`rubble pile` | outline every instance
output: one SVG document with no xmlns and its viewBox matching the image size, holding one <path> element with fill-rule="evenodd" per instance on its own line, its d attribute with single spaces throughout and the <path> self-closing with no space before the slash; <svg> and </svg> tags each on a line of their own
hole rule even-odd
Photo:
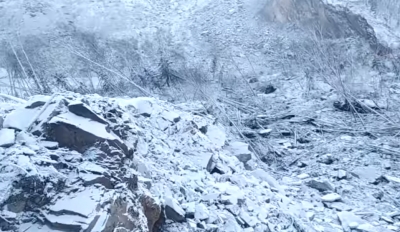
<svg viewBox="0 0 400 232">
<path fill-rule="evenodd" d="M 362 231 L 386 231 L 385 227 L 371 224 L 349 210 L 343 210 L 342 197 L 328 181 L 310 180 L 310 176 L 297 176 L 298 181 L 277 180 L 250 150 L 249 145 L 240 141 L 233 140 L 215 120 L 194 103 L 189 107 L 185 105 L 175 105 L 152 98 L 145 97 L 130 99 L 104 98 L 97 95 L 82 95 L 67 93 L 50 96 L 36 96 L 23 103 L 14 104 L 9 102 L 0 103 L 0 114 L 3 122 L 0 131 L 0 230 L 5 231 L 75 231 L 98 232 L 131 231 L 220 231 L 228 232 L 243 231 L 348 231 L 353 228 Z M 322 212 L 334 214 L 334 210 L 324 211 L 324 207 L 340 208 L 332 221 L 322 223 L 314 220 L 314 205 Z M 313 200 L 309 202 L 298 199 L 299 195 L 313 191 Z M 320 230 L 320 224 L 328 223 L 324 230 Z M 339 173 L 338 178 L 345 178 L 347 173 Z"/>
</svg>

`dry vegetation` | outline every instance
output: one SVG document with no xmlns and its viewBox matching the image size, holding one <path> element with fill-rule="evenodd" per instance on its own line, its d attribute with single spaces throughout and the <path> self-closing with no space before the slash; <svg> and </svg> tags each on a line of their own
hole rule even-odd
<svg viewBox="0 0 400 232">
<path fill-rule="evenodd" d="M 287 36 L 271 35 L 268 46 L 264 46 L 265 62 L 270 70 L 263 78 L 254 70 L 251 54 L 245 54 L 250 69 L 246 70 L 240 67 L 235 59 L 219 54 L 211 54 L 206 58 L 212 62 L 195 63 L 184 53 L 184 48 L 174 44 L 172 36 L 167 31 L 159 31 L 157 39 L 141 41 L 135 40 L 112 40 L 102 38 L 95 34 L 66 27 L 62 36 L 13 37 L 2 43 L 1 59 L 4 67 L 7 71 L 9 77 L 1 79 L 2 92 L 18 97 L 24 98 L 34 94 L 49 94 L 62 91 L 70 91 L 82 93 L 95 93 L 112 96 L 133 96 L 144 95 L 161 96 L 171 101 L 180 102 L 199 100 L 204 102 L 205 108 L 223 123 L 231 126 L 234 132 L 251 144 L 260 157 L 264 157 L 268 154 L 279 154 L 266 140 L 252 138 L 248 128 L 260 130 L 267 129 L 272 123 L 277 131 L 289 131 L 296 138 L 307 130 L 309 135 L 316 133 L 312 130 L 279 122 L 282 118 L 294 114 L 306 121 L 312 116 L 308 113 L 328 106 L 319 100 L 322 96 L 333 95 L 338 100 L 356 102 L 360 98 L 367 98 L 376 101 L 385 101 L 388 110 L 395 109 L 399 103 L 391 97 L 391 86 L 399 79 L 400 67 L 394 56 L 382 57 L 373 52 L 364 42 L 356 38 L 340 39 L 330 39 L 319 37 L 320 33 L 280 32 Z M 382 122 L 379 127 L 369 124 L 365 115 L 356 114 L 358 124 L 345 124 L 339 127 L 333 122 L 324 120 L 316 122 L 319 128 L 329 132 L 378 133 L 387 133 L 395 135 L 399 132 L 397 118 L 372 110 Z M 279 94 L 286 96 L 283 100 L 278 96 L 271 98 L 259 91 L 268 84 L 279 85 Z M 394 1 L 388 1 L 386 5 L 378 4 L 375 11 L 383 12 L 385 7 L 394 8 L 398 6 Z M 329 85 L 334 91 L 333 93 L 321 88 L 321 84 Z M 258 83 L 248 83 L 252 78 L 260 79 Z M 390 18 L 397 17 L 388 11 Z M 279 72 L 278 76 L 268 75 Z"/>
</svg>

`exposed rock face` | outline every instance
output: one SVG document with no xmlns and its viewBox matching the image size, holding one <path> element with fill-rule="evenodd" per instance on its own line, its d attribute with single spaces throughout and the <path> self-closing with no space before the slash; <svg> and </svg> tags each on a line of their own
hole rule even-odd
<svg viewBox="0 0 400 232">
<path fill-rule="evenodd" d="M 359 15 L 353 13 L 349 10 L 347 8 L 325 4 L 320 0 L 270 0 L 260 12 L 261 16 L 267 20 L 282 23 L 294 23 L 309 30 L 313 30 L 318 34 L 328 38 L 339 38 L 358 37 L 366 40 L 372 49 L 377 52 L 384 53 L 390 52 L 383 46 L 379 43 L 373 28 L 369 24 L 366 19 Z"/>
<path fill-rule="evenodd" d="M 147 219 L 147 222 L 148 228 L 150 232 L 154 232 L 159 231 L 160 227 L 164 222 L 164 216 L 162 211 L 162 207 L 158 204 L 156 203 L 154 199 L 146 195 L 143 195 L 140 200 L 144 211 L 144 213 Z"/>
<path fill-rule="evenodd" d="M 58 142 L 60 146 L 66 147 L 82 152 L 99 142 L 108 142 L 112 146 L 116 148 L 121 148 L 127 155 L 128 150 L 125 144 L 116 136 L 112 134 L 107 131 L 107 126 L 103 124 L 97 122 L 91 121 L 85 118 L 78 117 L 70 113 L 65 113 L 67 114 L 60 115 L 52 119 L 47 125 L 47 129 L 46 134 L 48 138 Z M 81 120 L 80 124 L 76 124 L 76 119 Z M 93 131 L 97 131 L 94 134 Z"/>
<path fill-rule="evenodd" d="M 75 103 L 70 103 L 68 106 L 69 111 L 75 114 L 76 115 L 93 120 L 94 121 L 104 124 L 107 124 L 107 121 L 92 111 L 89 106 L 88 106 L 82 102 L 73 102 Z"/>
</svg>

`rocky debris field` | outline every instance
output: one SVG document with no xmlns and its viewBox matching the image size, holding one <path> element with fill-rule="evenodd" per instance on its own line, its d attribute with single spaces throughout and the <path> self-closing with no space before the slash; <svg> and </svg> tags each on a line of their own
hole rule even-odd
<svg viewBox="0 0 400 232">
<path fill-rule="evenodd" d="M 254 129 L 260 138 L 268 139 L 282 158 L 281 170 L 274 167 L 262 156 L 262 163 L 251 150 L 252 146 L 236 139 L 205 110 L 200 103 L 174 105 L 157 99 L 144 97 L 131 99 L 104 98 L 97 95 L 80 95 L 67 93 L 50 96 L 34 96 L 27 100 L 1 102 L 0 111 L 2 126 L 0 132 L 0 194 L 1 200 L 0 231 L 34 232 L 39 231 L 78 231 L 95 232 L 128 231 L 301 231 L 399 231 L 400 226 L 398 160 L 394 155 L 396 148 L 393 143 L 382 143 L 381 148 L 393 153 L 382 156 L 383 150 L 375 149 L 366 154 L 360 149 L 362 140 L 356 136 L 330 134 L 333 141 L 326 141 L 327 146 L 318 149 L 300 145 L 300 139 L 307 141 L 305 137 L 297 137 L 298 144 L 294 146 L 289 139 L 276 134 L 276 128 L 259 130 Z M 334 140 L 347 145 L 338 155 L 330 148 Z M 285 117 L 293 123 L 299 123 L 295 117 Z M 376 144 L 371 142 L 365 136 L 364 143 Z M 266 118 L 260 116 L 258 120 L 265 123 Z M 304 121 L 312 124 L 320 121 Z"/>
</svg>

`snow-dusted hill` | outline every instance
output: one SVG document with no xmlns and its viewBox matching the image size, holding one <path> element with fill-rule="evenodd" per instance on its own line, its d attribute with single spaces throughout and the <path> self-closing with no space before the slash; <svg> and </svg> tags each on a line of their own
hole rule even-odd
<svg viewBox="0 0 400 232">
<path fill-rule="evenodd" d="M 0 79 L 0 231 L 20 232 L 53 231 L 118 232 L 137 231 L 300 232 L 377 232 L 400 231 L 399 173 L 400 95 L 400 32 L 397 1 L 285 0 L 44 0 L 2 0 L 0 4 L 0 66 L 2 75 Z"/>
</svg>

